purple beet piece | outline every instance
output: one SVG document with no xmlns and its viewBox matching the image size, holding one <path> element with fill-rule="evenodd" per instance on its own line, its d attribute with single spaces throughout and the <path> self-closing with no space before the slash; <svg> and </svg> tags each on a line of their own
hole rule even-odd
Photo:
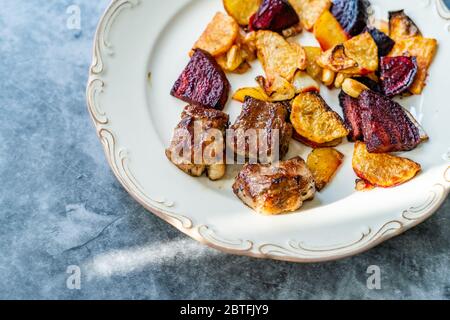
<svg viewBox="0 0 450 320">
<path fill-rule="evenodd" d="M 225 74 L 214 58 L 208 53 L 200 49 L 196 49 L 193 54 L 189 63 L 175 83 L 171 91 L 171 95 L 193 105 L 201 106 L 205 108 L 211 108 L 219 110 L 223 110 L 228 99 L 230 88 L 230 84 Z"/>
</svg>

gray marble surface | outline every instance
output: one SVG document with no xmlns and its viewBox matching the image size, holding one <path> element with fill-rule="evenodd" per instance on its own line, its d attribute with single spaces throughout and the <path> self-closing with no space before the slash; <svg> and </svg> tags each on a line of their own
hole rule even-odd
<svg viewBox="0 0 450 320">
<path fill-rule="evenodd" d="M 223 254 L 197 243 L 144 210 L 123 190 L 110 171 L 88 115 L 85 103 L 85 85 L 91 57 L 91 43 L 97 20 L 107 4 L 107 0 L 92 1 L 0 0 L 0 50 L 1 54 L 0 113 L 0 299 L 104 299 L 181 299 L 236 298 L 269 299 L 429 298 L 450 299 L 450 216 L 450 201 L 446 203 L 432 219 L 404 235 L 386 243 L 367 253 L 338 262 L 306 265 L 260 260 Z M 66 26 L 67 8 L 75 2 L 81 9 L 81 31 L 69 30 Z M 382 290 L 367 290 L 367 267 L 378 264 L 382 272 Z M 81 267 L 81 290 L 70 290 L 67 286 L 67 269 L 71 264 Z"/>
</svg>

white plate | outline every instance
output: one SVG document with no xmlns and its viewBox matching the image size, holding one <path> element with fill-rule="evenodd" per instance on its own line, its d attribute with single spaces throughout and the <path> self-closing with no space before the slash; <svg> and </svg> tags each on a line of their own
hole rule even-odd
<svg viewBox="0 0 450 320">
<path fill-rule="evenodd" d="M 120 182 L 133 197 L 149 210 L 195 239 L 216 248 L 230 253 L 300 262 L 312 262 L 338 259 L 362 252 L 420 223 L 432 215 L 447 197 L 450 183 L 448 129 L 450 117 L 449 96 L 450 16 L 440 1 L 372 0 L 375 13 L 381 17 L 386 17 L 388 11 L 404 8 L 427 36 L 437 38 L 439 42 L 439 50 L 431 68 L 427 87 L 423 95 L 400 100 L 401 104 L 411 110 L 426 129 L 432 139 L 412 152 L 406 153 L 408 157 L 422 164 L 424 170 L 415 180 L 396 188 L 375 190 L 361 194 L 354 191 L 355 175 L 351 167 L 352 143 L 344 144 L 337 148 L 346 155 L 345 163 L 332 183 L 311 202 L 306 204 L 299 213 L 272 217 L 259 216 L 242 204 L 232 193 L 231 187 L 237 168 L 229 169 L 226 180 L 212 183 L 206 178 L 195 179 L 181 172 L 166 159 L 164 152 L 185 104 L 169 95 L 171 87 L 187 63 L 189 50 L 216 11 L 223 11 L 221 0 L 116 0 L 111 3 L 99 25 L 94 45 L 94 55 L 87 90 L 89 110 L 111 167 Z M 259 63 L 255 61 L 252 71 L 244 75 L 228 75 L 234 89 L 242 86 L 255 85 L 254 77 L 262 73 Z M 337 99 L 338 90 L 330 91 L 323 87 L 322 95 L 335 110 L 341 113 Z M 306 156 L 311 149 L 292 141 L 290 155 Z M 230 101 L 225 110 L 234 119 L 240 111 L 240 104 Z M 315 40 L 308 33 L 298 39 L 303 44 L 314 44 Z"/>
</svg>

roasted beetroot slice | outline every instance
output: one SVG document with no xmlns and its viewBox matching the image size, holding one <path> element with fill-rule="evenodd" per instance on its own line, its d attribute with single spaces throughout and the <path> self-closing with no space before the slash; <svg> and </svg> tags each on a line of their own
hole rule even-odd
<svg viewBox="0 0 450 320">
<path fill-rule="evenodd" d="M 397 56 L 399 57 L 382 57 L 380 63 L 381 83 L 382 91 L 386 96 L 391 97 L 404 92 L 408 90 L 413 83 L 418 70 L 417 62 L 415 57 Z"/>
<path fill-rule="evenodd" d="M 383 32 L 373 27 L 368 27 L 367 30 L 371 35 L 377 45 L 378 49 L 378 53 L 379 57 L 382 57 L 388 55 L 391 51 L 395 44 L 395 43 L 396 42 Z"/>
<path fill-rule="evenodd" d="M 410 118 L 401 105 L 397 103 L 389 98 L 370 90 L 366 90 L 359 96 L 359 104 L 361 115 L 361 124 L 364 140 L 370 153 L 385 153 L 392 152 L 409 151 L 413 149 L 422 142 L 421 134 L 419 129 Z"/>
<path fill-rule="evenodd" d="M 359 106 L 359 100 L 348 95 L 342 90 L 339 96 L 340 105 L 343 111 L 345 124 L 350 129 L 350 133 L 347 140 L 354 142 L 354 141 L 363 140 L 361 117 Z"/>
<path fill-rule="evenodd" d="M 293 7 L 289 4 L 287 0 L 264 0 L 259 9 L 250 19 L 250 30 L 270 30 L 276 32 L 280 32 L 295 25 L 299 23 L 299 18 Z"/>
<path fill-rule="evenodd" d="M 370 3 L 366 0 L 335 0 L 331 9 L 332 14 L 333 14 L 347 33 L 351 36 L 355 36 L 361 33 L 367 25 L 368 15 L 368 10 Z"/>
<path fill-rule="evenodd" d="M 190 104 L 219 110 L 223 110 L 228 99 L 230 84 L 225 74 L 216 61 L 209 53 L 200 49 L 196 49 L 193 54 L 189 63 L 174 85 L 170 94 Z"/>
</svg>

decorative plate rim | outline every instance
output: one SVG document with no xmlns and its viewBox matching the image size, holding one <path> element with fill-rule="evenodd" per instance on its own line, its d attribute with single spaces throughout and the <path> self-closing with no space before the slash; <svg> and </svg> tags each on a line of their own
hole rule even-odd
<svg viewBox="0 0 450 320">
<path fill-rule="evenodd" d="M 112 46 L 109 42 L 108 35 L 110 29 L 116 18 L 123 10 L 137 6 L 142 0 L 112 0 L 100 19 L 94 37 L 92 62 L 89 71 L 86 93 L 88 111 L 94 124 L 99 139 L 103 146 L 106 158 L 112 171 L 125 190 L 140 204 L 147 210 L 170 224 L 185 234 L 197 241 L 208 246 L 226 253 L 264 259 L 269 259 L 302 263 L 312 263 L 339 260 L 365 252 L 394 237 L 400 235 L 428 219 L 436 212 L 446 199 L 449 193 L 450 173 L 449 165 L 443 174 L 443 181 L 437 181 L 429 192 L 429 196 L 425 202 L 417 206 L 404 210 L 400 219 L 390 221 L 386 223 L 378 230 L 368 229 L 361 237 L 350 243 L 327 248 L 309 248 L 304 244 L 291 241 L 286 246 L 282 246 L 268 243 L 257 244 L 249 240 L 232 240 L 221 238 L 211 227 L 202 224 L 194 225 L 192 219 L 181 214 L 171 211 L 172 204 L 164 199 L 155 199 L 148 196 L 134 177 L 128 165 L 129 158 L 125 149 L 117 150 L 115 136 L 109 125 L 108 115 L 98 103 L 98 95 L 106 90 L 102 75 L 105 69 L 104 54 L 112 52 Z M 449 12 L 442 0 L 435 0 L 439 16 L 446 20 L 450 19 Z M 449 153 L 446 160 L 450 161 Z"/>
</svg>

